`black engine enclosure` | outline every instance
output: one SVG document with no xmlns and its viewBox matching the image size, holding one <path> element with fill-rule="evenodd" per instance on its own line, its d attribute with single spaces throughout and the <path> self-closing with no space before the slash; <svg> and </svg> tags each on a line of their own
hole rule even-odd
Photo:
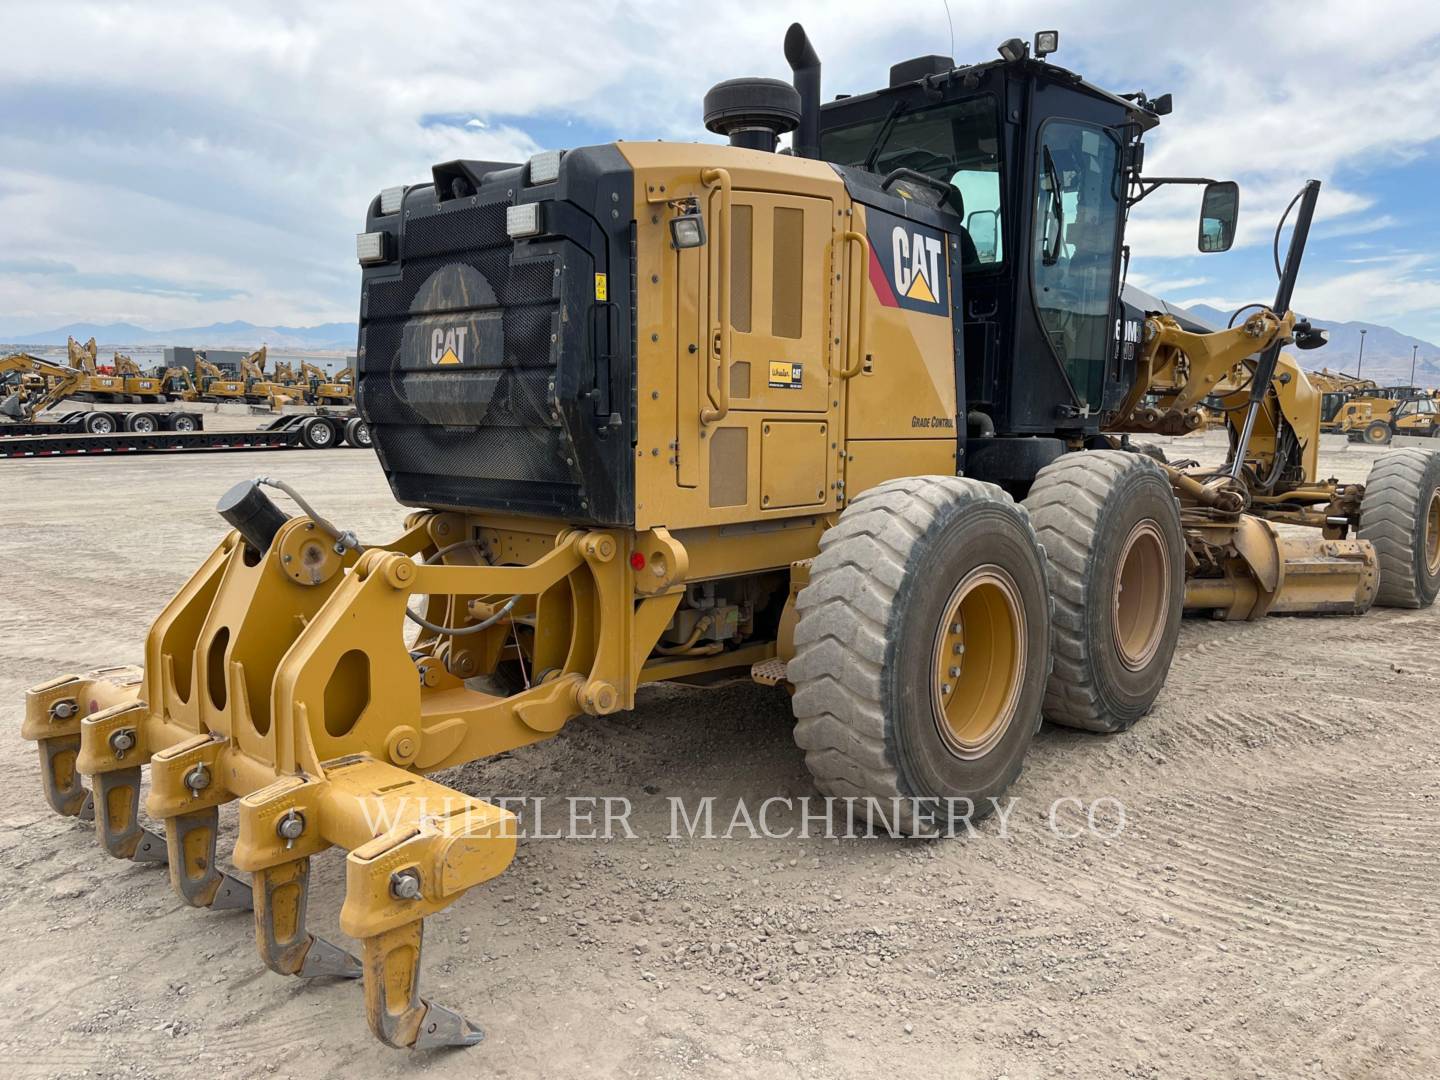
<svg viewBox="0 0 1440 1080">
<path fill-rule="evenodd" d="M 435 166 L 433 183 L 409 187 L 398 212 L 383 214 L 378 196 L 368 209 L 366 231 L 385 233 L 388 262 L 363 269 L 356 400 L 396 499 L 408 506 L 543 515 L 581 524 L 621 526 L 634 522 L 633 173 L 614 145 L 573 149 L 562 157 L 559 179 L 531 185 L 526 166 L 460 161 Z M 541 234 L 512 240 L 505 229 L 508 206 L 538 202 Z"/>
</svg>

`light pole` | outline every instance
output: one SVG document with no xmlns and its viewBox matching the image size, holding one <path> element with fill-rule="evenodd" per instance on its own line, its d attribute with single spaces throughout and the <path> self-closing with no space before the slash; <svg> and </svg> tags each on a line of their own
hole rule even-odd
<svg viewBox="0 0 1440 1080">
<path fill-rule="evenodd" d="M 1360 330 L 1360 338 L 1359 355 L 1357 361 L 1357 379 L 1361 378 L 1361 373 L 1363 366 L 1363 352 L 1366 332 L 1365 328 Z"/>
<path fill-rule="evenodd" d="M 1416 345 L 1412 345 L 1412 364 L 1410 384 L 1411 386 L 1415 386 L 1415 375 L 1416 357 L 1418 350 L 1418 344 Z"/>
</svg>

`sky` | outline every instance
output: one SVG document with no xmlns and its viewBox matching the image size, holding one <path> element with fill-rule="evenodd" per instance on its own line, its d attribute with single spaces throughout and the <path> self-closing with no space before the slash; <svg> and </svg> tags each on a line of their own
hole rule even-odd
<svg viewBox="0 0 1440 1080">
<path fill-rule="evenodd" d="M 892 62 L 926 53 L 953 54 L 960 63 L 989 60 L 1002 39 L 1059 29 L 1058 63 L 1111 90 L 1174 94 L 1175 111 L 1147 136 L 1147 173 L 1238 179 L 1242 190 L 1237 247 L 1220 256 L 1195 253 L 1198 188 L 1160 190 L 1135 209 L 1127 237 L 1133 249 L 1130 280 L 1176 303 L 1204 302 L 1225 309 L 1274 297 L 1270 239 L 1282 209 L 1307 177 L 1325 184 L 1294 306 L 1320 318 L 1379 322 L 1436 342 L 1440 330 L 1440 4 L 1320 0 L 1191 4 L 971 2 L 916 0 L 909 4 L 728 2 L 716 23 L 682 17 L 674 3 L 427 0 L 382 3 L 5 1 L 6 59 L 0 66 L 0 338 L 75 322 L 130 322 L 156 329 L 234 320 L 297 326 L 356 319 L 359 277 L 353 246 L 369 200 L 382 186 L 427 180 L 431 164 L 458 157 L 520 161 L 539 150 L 625 139 L 714 140 L 701 126 L 701 97 L 713 82 L 740 75 L 790 76 L 780 47 L 789 21 L 804 21 L 824 65 L 824 97 L 882 87 Z"/>
</svg>

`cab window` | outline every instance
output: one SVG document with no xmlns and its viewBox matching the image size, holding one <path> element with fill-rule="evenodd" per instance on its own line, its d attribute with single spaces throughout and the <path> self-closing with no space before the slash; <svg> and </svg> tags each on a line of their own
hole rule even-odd
<svg viewBox="0 0 1440 1080">
<path fill-rule="evenodd" d="M 1110 319 L 1119 217 L 1121 210 L 1117 169 L 1118 147 L 1114 138 L 1100 127 L 1074 120 L 1049 120 L 1042 128 L 1036 150 L 1032 266 L 1035 303 L 1051 344 L 1064 367 L 1080 405 L 1100 406 L 1105 366 L 1110 350 Z"/>
<path fill-rule="evenodd" d="M 962 266 L 967 270 L 998 266 L 1005 258 L 1001 204 L 1000 158 L 995 98 L 987 94 L 974 98 L 878 118 L 864 123 L 825 131 L 821 137 L 821 157 L 838 164 L 866 168 L 882 176 L 898 168 L 908 168 L 951 184 L 960 193 L 963 203 Z"/>
</svg>

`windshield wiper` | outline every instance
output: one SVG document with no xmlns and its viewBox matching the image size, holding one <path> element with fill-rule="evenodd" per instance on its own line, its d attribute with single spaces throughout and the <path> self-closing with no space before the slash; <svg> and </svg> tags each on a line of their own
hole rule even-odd
<svg viewBox="0 0 1440 1080">
<path fill-rule="evenodd" d="M 874 172 L 876 163 L 880 152 L 892 129 L 895 121 L 905 108 L 905 103 L 901 100 L 896 100 L 886 117 L 871 144 L 863 161 L 862 167 L 867 171 Z"/>
<path fill-rule="evenodd" d="M 1060 187 L 1060 182 L 1053 158 L 1047 144 L 1042 146 L 1044 170 L 1050 186 L 1052 210 L 1056 220 L 1056 232 L 1053 245 L 1042 252 L 1042 261 L 1044 266 L 1052 266 L 1057 264 L 1063 240 L 1064 226 L 1064 213 Z"/>
</svg>

